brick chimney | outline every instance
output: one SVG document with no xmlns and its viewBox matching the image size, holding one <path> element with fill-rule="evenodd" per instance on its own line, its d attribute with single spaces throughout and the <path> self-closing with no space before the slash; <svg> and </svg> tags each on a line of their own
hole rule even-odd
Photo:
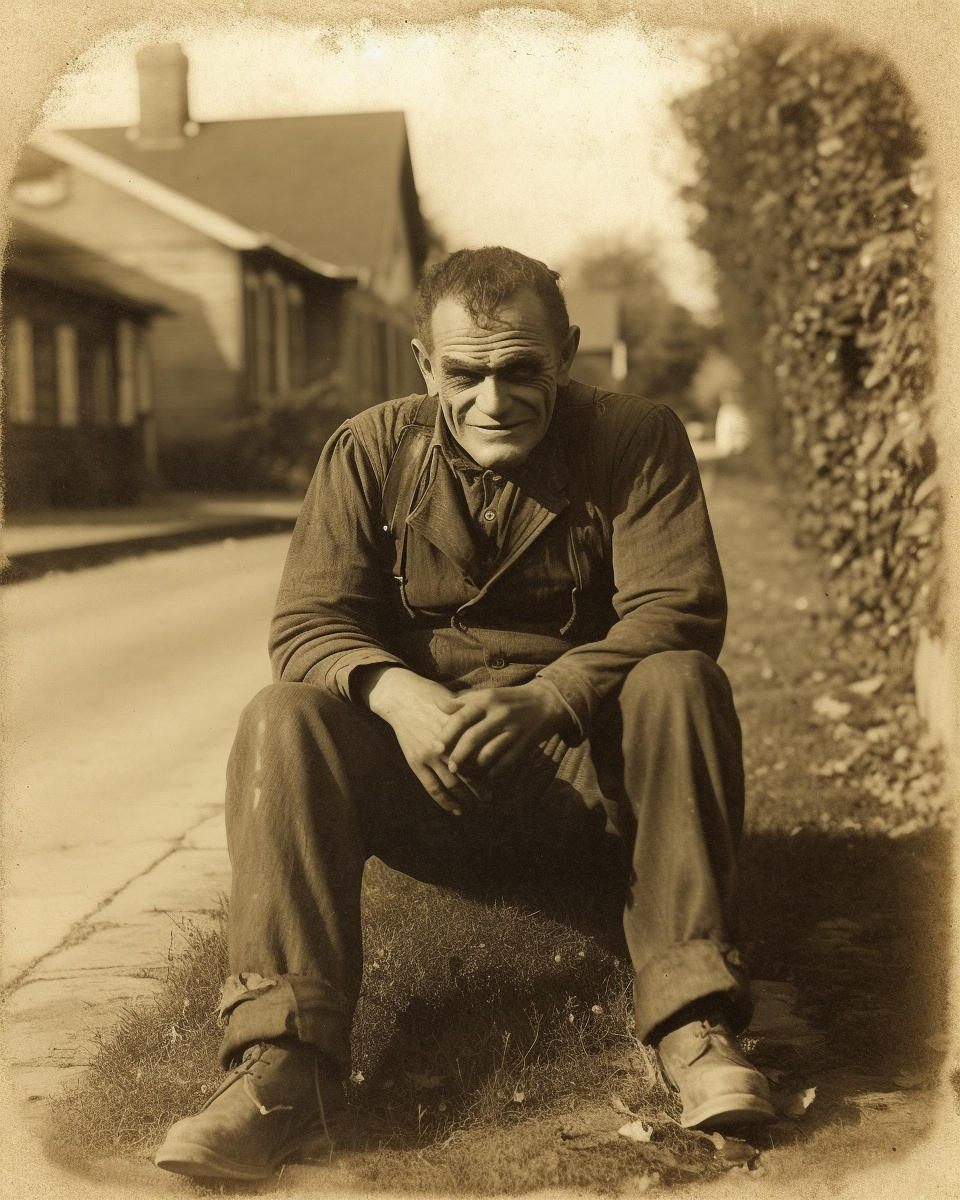
<svg viewBox="0 0 960 1200">
<path fill-rule="evenodd" d="M 179 43 L 145 46 L 136 55 L 139 80 L 140 106 L 140 122 L 136 129 L 129 131 L 129 135 L 139 149 L 148 150 L 173 149 L 182 145 L 185 136 L 195 134 L 198 128 L 189 118 L 187 86 L 188 60 Z"/>
</svg>

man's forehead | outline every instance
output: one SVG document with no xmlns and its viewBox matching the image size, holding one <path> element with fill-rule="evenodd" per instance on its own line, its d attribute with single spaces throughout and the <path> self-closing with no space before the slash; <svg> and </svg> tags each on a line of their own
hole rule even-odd
<svg viewBox="0 0 960 1200">
<path fill-rule="evenodd" d="M 515 346 L 520 349 L 551 348 L 555 339 L 545 310 L 539 298 L 532 291 L 524 290 L 506 300 L 496 311 L 491 319 L 478 321 L 469 311 L 463 302 L 452 296 L 444 296 L 436 305 L 431 318 L 431 327 L 435 349 L 455 349 L 461 352 L 472 350 L 478 353 L 508 349 Z"/>
</svg>

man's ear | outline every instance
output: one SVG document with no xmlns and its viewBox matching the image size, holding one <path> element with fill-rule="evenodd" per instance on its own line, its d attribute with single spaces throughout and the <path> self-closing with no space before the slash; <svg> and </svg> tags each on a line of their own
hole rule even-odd
<svg viewBox="0 0 960 1200">
<path fill-rule="evenodd" d="M 561 347 L 561 361 L 558 378 L 558 382 L 562 385 L 566 385 L 569 381 L 571 368 L 576 355 L 579 344 L 581 332 L 579 327 L 571 325 L 567 335 Z"/>
<path fill-rule="evenodd" d="M 430 354 L 420 339 L 413 339 L 411 344 L 420 370 L 426 385 L 429 396 L 439 396 L 439 384 L 434 372 Z"/>
</svg>

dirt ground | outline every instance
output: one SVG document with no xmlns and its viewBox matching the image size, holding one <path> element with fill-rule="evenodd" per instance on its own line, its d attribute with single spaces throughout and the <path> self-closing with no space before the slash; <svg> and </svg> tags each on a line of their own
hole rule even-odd
<svg viewBox="0 0 960 1200">
<path fill-rule="evenodd" d="M 290 1165 L 255 1194 L 525 1194 L 634 1195 L 678 1185 L 687 1195 L 718 1197 L 745 1189 L 755 1196 L 911 1196 L 911 1200 L 957 1195 L 958 1178 L 943 1139 L 957 1141 L 960 1077 L 949 1069 L 950 834 L 942 795 L 933 793 L 932 752 L 912 753 L 919 734 L 911 705 L 890 680 L 860 679 L 833 639 L 828 599 L 811 554 L 796 548 L 777 487 L 744 469 L 706 472 L 707 491 L 730 594 L 730 625 L 721 663 L 730 676 L 743 726 L 748 797 L 742 876 L 742 949 L 758 987 L 759 1009 L 745 1046 L 773 1083 L 781 1120 L 743 1144 L 722 1145 L 677 1129 L 669 1100 L 651 1084 L 642 1055 L 597 1038 L 598 1053 L 582 1052 L 579 1069 L 607 1054 L 588 1103 L 586 1085 L 535 1104 L 537 1077 L 502 1074 L 504 1121 L 444 1127 L 458 1099 L 442 1090 L 447 1065 L 441 1041 L 466 1019 L 448 979 L 436 1012 L 415 995 L 395 1017 L 406 1062 L 404 1104 L 386 1148 L 345 1153 L 325 1165 Z M 510 930 L 526 958 L 540 947 L 526 917 L 471 914 L 470 942 L 479 947 L 476 971 L 496 974 Z M 578 971 L 590 969 L 595 984 L 605 969 L 584 944 L 572 944 L 550 959 L 523 989 L 547 993 L 552 970 L 558 996 L 578 989 Z M 194 1194 L 194 1184 L 158 1176 L 143 1154 L 102 1164 L 104 1187 L 144 1185 L 163 1194 Z M 602 996 L 584 995 L 561 1021 L 584 1033 L 617 1015 L 613 990 Z M 407 899 L 420 914 L 404 936 L 415 949 L 436 925 L 464 919 L 454 907 L 434 907 L 428 893 Z M 399 1095 L 377 1109 L 375 1067 L 356 1082 L 356 1106 L 383 1120 Z M 488 1042 L 497 1014 L 479 992 L 472 998 Z M 633 1142 L 619 1131 L 639 1114 L 652 1139 Z M 404 950 L 398 941 L 398 981 L 417 990 Z M 382 951 L 368 971 L 386 973 L 390 954 Z M 449 1030 L 438 1022 L 445 1004 Z"/>
</svg>

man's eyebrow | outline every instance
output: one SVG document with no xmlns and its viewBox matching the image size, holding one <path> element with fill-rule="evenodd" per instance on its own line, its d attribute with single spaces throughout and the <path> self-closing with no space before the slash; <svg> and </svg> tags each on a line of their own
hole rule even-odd
<svg viewBox="0 0 960 1200">
<path fill-rule="evenodd" d="M 508 370 L 523 369 L 542 369 L 544 365 L 544 358 L 532 351 L 524 351 L 508 357 L 497 363 L 495 367 L 491 368 L 477 362 L 452 356 L 443 356 L 441 361 L 444 371 L 451 373 L 461 372 L 468 374 L 487 374 L 492 371 L 496 373 Z"/>
</svg>

